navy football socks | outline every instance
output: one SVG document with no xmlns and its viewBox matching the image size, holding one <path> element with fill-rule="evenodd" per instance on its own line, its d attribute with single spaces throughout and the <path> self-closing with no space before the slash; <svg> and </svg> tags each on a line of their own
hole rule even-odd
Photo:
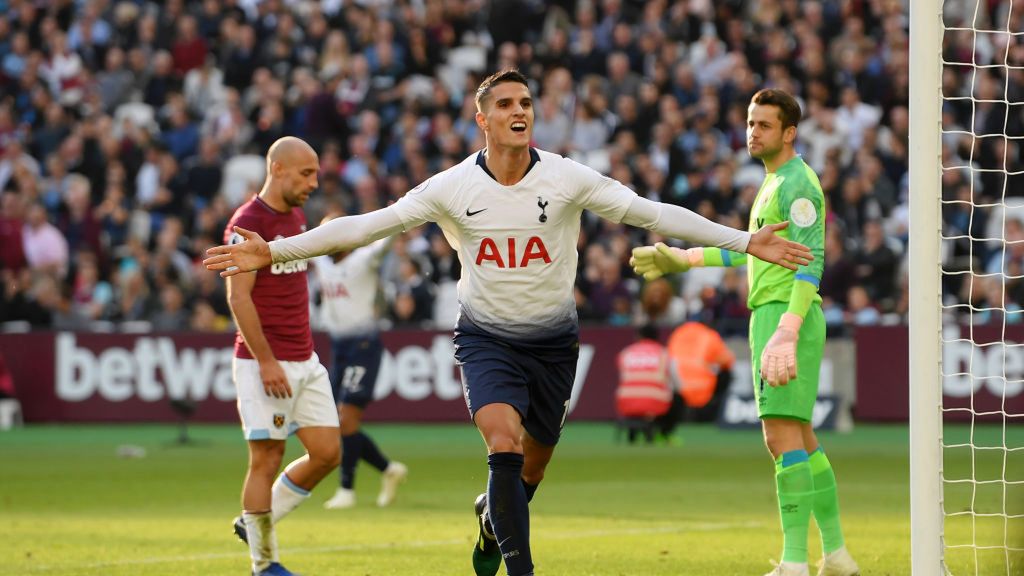
<svg viewBox="0 0 1024 576">
<path fill-rule="evenodd" d="M 362 459 L 378 470 L 382 472 L 387 468 L 390 462 L 383 454 L 371 437 L 361 431 L 356 434 L 362 437 L 362 444 L 361 455 Z"/>
<path fill-rule="evenodd" d="M 361 431 L 341 437 L 342 445 L 342 456 L 340 468 L 341 487 L 350 490 L 354 488 L 355 470 L 360 459 L 364 460 L 382 473 L 390 463 L 370 437 Z"/>
<path fill-rule="evenodd" d="M 521 480 L 522 485 L 525 491 L 527 502 L 531 502 L 540 484 L 529 484 L 526 480 L 522 479 Z"/>
<path fill-rule="evenodd" d="M 342 456 L 340 466 L 340 483 L 341 487 L 350 490 L 354 488 L 355 469 L 363 451 L 363 436 L 360 432 L 350 435 L 341 437 L 342 445 Z"/>
<path fill-rule="evenodd" d="M 529 515 L 527 489 L 521 479 L 524 457 L 520 454 L 506 452 L 489 455 L 488 507 L 495 537 L 499 545 L 509 576 L 526 576 L 533 573 L 533 566 L 529 540 Z"/>
</svg>

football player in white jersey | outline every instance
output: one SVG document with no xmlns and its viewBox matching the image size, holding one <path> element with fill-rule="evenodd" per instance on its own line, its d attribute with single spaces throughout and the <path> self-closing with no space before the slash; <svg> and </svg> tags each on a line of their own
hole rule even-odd
<svg viewBox="0 0 1024 576">
<path fill-rule="evenodd" d="M 468 409 L 487 446 L 489 473 L 487 492 L 476 499 L 480 536 L 472 552 L 476 574 L 495 575 L 503 559 L 509 576 L 532 576 L 528 505 L 552 456 L 567 411 L 578 355 L 578 325 L 573 295 L 581 214 L 585 208 L 603 217 L 695 243 L 727 248 L 793 269 L 814 258 L 806 247 L 775 235 L 789 223 L 765 227 L 753 234 L 716 224 L 688 210 L 644 199 L 622 184 L 572 160 L 530 147 L 535 113 L 526 78 L 516 70 L 504 70 L 485 79 L 478 88 L 476 122 L 486 138 L 486 148 L 420 184 L 392 206 L 373 212 L 337 219 L 303 234 L 268 243 L 253 232 L 238 229 L 247 242 L 211 248 L 204 265 L 227 276 L 281 262 L 349 249 L 434 221 L 460 257 L 463 271 L 458 287 L 460 309 L 454 338 Z"/>
<path fill-rule="evenodd" d="M 405 464 L 388 459 L 361 426 L 363 412 L 372 400 L 384 349 L 379 334 L 380 329 L 376 303 L 379 291 L 381 262 L 394 241 L 392 236 L 353 251 L 321 256 L 313 261 L 320 301 L 317 326 L 329 332 L 332 344 L 331 381 L 340 421 L 342 454 L 339 472 L 339 486 L 334 495 L 323 506 L 328 509 L 345 509 L 356 505 L 354 486 L 356 469 L 360 461 L 364 460 L 382 473 L 380 490 L 377 500 L 378 506 L 389 506 L 394 499 L 398 486 L 408 474 Z M 333 213 L 324 218 L 322 224 L 340 215 Z"/>
</svg>

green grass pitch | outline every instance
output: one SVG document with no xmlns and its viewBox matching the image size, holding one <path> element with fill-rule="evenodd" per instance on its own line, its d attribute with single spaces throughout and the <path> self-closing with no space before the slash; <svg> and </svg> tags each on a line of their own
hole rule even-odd
<svg viewBox="0 0 1024 576">
<path fill-rule="evenodd" d="M 194 426 L 189 431 L 195 445 L 177 445 L 174 426 L 34 426 L 0 433 L 0 575 L 248 575 L 247 548 L 231 535 L 230 520 L 237 512 L 246 455 L 239 429 L 233 426 Z M 771 466 L 757 431 L 722 431 L 707 426 L 681 429 L 682 446 L 631 446 L 615 440 L 611 425 L 570 422 L 531 509 L 533 553 L 539 576 L 762 575 L 781 550 Z M 410 476 L 393 507 L 378 510 L 374 504 L 379 475 L 363 463 L 357 479 L 358 507 L 345 511 L 325 511 L 320 505 L 333 493 L 338 475 L 329 476 L 306 504 L 277 526 L 282 562 L 306 576 L 470 575 L 469 553 L 476 533 L 471 503 L 487 482 L 484 446 L 470 425 L 370 425 L 366 428 L 389 455 L 410 465 Z M 908 445 L 906 427 L 861 425 L 850 435 L 821 435 L 837 473 L 847 543 L 867 576 L 910 574 Z M 985 545 L 999 545 L 1019 532 L 999 516 L 972 521 L 953 516 L 946 522 L 947 544 L 977 543 L 981 550 L 950 548 L 946 553 L 953 574 L 1024 574 L 1022 558 Z M 992 450 L 947 450 L 946 477 L 1000 478 L 1005 474 L 1024 481 L 1024 454 Z M 1000 484 L 952 485 L 946 490 L 946 510 L 1000 511 L 1024 504 L 1024 495 Z M 1024 429 L 991 427 L 975 431 L 974 444 L 981 446 L 1022 446 Z M 145 458 L 118 458 L 117 446 L 132 443 L 146 448 Z M 967 427 L 947 427 L 946 442 L 967 439 Z M 812 525 L 811 561 L 821 556 L 816 531 Z M 301 453 L 295 439 L 289 441 L 289 457 Z"/>
</svg>

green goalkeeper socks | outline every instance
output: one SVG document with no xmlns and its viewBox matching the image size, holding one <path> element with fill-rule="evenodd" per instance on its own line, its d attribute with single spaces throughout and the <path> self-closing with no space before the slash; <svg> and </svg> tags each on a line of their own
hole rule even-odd
<svg viewBox="0 0 1024 576">
<path fill-rule="evenodd" d="M 806 563 L 808 559 L 808 532 L 814 497 L 814 486 L 808 454 L 805 450 L 793 450 L 783 454 L 776 459 L 776 480 L 781 523 L 784 537 L 782 562 Z"/>
<path fill-rule="evenodd" d="M 821 534 L 823 552 L 827 554 L 841 548 L 844 544 L 844 539 L 841 527 L 839 507 L 835 477 L 830 462 L 820 447 L 811 454 L 808 461 L 813 480 L 814 491 L 813 500 L 813 514 Z"/>
</svg>

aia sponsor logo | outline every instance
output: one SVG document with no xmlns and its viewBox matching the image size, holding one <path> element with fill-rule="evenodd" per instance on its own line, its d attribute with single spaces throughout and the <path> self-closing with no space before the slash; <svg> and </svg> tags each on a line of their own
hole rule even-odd
<svg viewBox="0 0 1024 576">
<path fill-rule="evenodd" d="M 326 284 L 322 286 L 321 291 L 322 297 L 327 299 L 340 298 L 350 298 L 350 293 L 345 285 L 340 283 L 336 283 L 334 284 Z"/>
<path fill-rule="evenodd" d="M 479 245 L 475 263 L 479 266 L 490 263 L 499 268 L 524 268 L 534 261 L 539 261 L 549 265 L 552 260 L 542 239 L 537 236 L 532 236 L 524 242 L 521 238 L 509 237 L 502 242 L 486 236 Z M 522 252 L 518 250 L 522 245 Z"/>
</svg>

